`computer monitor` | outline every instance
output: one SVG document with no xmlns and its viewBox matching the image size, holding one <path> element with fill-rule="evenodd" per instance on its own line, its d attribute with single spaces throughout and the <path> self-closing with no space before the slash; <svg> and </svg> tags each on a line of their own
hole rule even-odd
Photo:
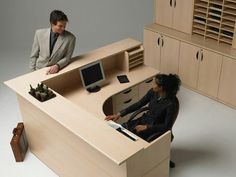
<svg viewBox="0 0 236 177">
<path fill-rule="evenodd" d="M 79 69 L 80 70 L 80 74 L 83 85 L 89 92 L 96 92 L 100 90 L 100 88 L 99 84 L 101 84 L 105 79 L 105 77 L 101 61 L 98 61 L 84 66 Z"/>
</svg>

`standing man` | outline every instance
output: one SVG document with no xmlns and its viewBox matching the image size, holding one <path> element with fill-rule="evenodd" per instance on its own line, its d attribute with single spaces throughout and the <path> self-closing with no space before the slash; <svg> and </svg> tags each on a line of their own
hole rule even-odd
<svg viewBox="0 0 236 177">
<path fill-rule="evenodd" d="M 62 11 L 58 10 L 53 10 L 50 15 L 50 21 L 51 27 L 47 29 L 42 29 L 36 30 L 30 58 L 30 67 L 31 71 L 36 71 L 34 70 L 40 69 L 44 67 L 49 67 L 46 74 L 52 74 L 56 73 L 65 66 L 69 64 L 72 55 L 75 47 L 75 43 L 76 39 L 73 34 L 65 30 L 68 19 L 66 15 Z"/>
</svg>

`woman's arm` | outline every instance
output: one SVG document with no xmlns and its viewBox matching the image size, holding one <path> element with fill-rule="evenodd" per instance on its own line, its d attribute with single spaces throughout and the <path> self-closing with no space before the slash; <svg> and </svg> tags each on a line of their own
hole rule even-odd
<svg viewBox="0 0 236 177">
<path fill-rule="evenodd" d="M 131 105 L 125 109 L 121 111 L 120 112 L 120 116 L 122 117 L 139 109 L 145 105 L 150 102 L 151 99 L 154 95 L 155 94 L 153 90 L 151 88 L 142 99 L 141 99 L 137 102 Z"/>
<path fill-rule="evenodd" d="M 116 121 L 121 117 L 126 115 L 139 109 L 143 106 L 147 104 L 151 99 L 154 95 L 155 94 L 153 90 L 151 88 L 142 99 L 132 105 L 131 105 L 125 109 L 114 115 L 110 115 L 106 116 L 105 120 L 109 121 L 110 120 Z"/>
</svg>

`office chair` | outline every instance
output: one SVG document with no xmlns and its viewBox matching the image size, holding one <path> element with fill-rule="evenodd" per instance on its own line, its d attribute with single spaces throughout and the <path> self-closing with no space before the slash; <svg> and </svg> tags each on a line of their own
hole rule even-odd
<svg viewBox="0 0 236 177">
<path fill-rule="evenodd" d="M 171 142 L 173 141 L 174 137 L 172 130 L 172 128 L 178 116 L 179 110 L 179 101 L 177 97 L 173 98 L 176 100 L 174 100 L 176 103 L 176 111 L 173 115 L 173 121 L 171 127 Z M 133 113 L 130 117 L 128 121 L 129 122 L 134 119 L 137 115 L 145 111 L 148 111 L 149 109 L 149 107 L 144 107 L 140 109 Z M 151 142 L 157 138 L 162 134 L 164 133 L 159 134 L 161 133 L 155 133 L 151 135 L 146 139 L 145 139 L 147 142 Z M 175 167 L 175 163 L 174 162 L 170 160 L 169 166 L 171 167 L 169 168 L 173 168 Z"/>
</svg>

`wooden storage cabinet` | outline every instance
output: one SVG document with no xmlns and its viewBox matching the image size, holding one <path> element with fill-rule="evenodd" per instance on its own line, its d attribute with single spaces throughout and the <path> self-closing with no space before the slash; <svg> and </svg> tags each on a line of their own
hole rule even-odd
<svg viewBox="0 0 236 177">
<path fill-rule="evenodd" d="M 177 5 L 174 5 L 173 23 L 173 28 L 180 31 L 190 34 L 191 34 L 192 28 L 192 19 L 193 11 L 194 5 L 193 7 L 194 0 L 171 0 L 176 2 L 173 3 Z"/>
<path fill-rule="evenodd" d="M 236 60 L 227 57 L 223 57 L 222 67 L 220 80 L 218 97 L 221 101 L 227 104 L 229 104 L 235 107 L 236 107 L 236 76 L 235 78 L 236 72 Z"/>
<path fill-rule="evenodd" d="M 197 87 L 198 71 L 199 64 L 198 60 L 200 53 L 200 48 L 193 45 L 188 44 L 183 42 L 181 42 L 180 49 L 179 69 L 179 75 L 183 83 L 190 87 L 195 88 Z"/>
<path fill-rule="evenodd" d="M 161 35 L 155 32 L 148 30 L 145 29 L 144 32 L 144 64 L 145 64 L 154 68 L 160 70 L 161 66 L 161 57 L 160 59 L 161 48 L 158 44 L 158 38 L 159 40 L 159 44 L 160 44 L 160 39 Z"/>
<path fill-rule="evenodd" d="M 161 57 L 161 72 L 167 74 L 171 73 L 174 74 L 178 74 L 179 58 L 179 53 L 180 41 L 166 36 L 162 36 L 162 40 Z"/>
<path fill-rule="evenodd" d="M 184 42 L 182 42 L 181 41 L 180 52 L 179 74 L 179 75 L 183 83 L 188 86 L 194 89 L 198 89 L 199 91 L 216 98 L 217 96 L 219 82 L 220 74 L 222 59 L 222 55 L 206 50 Z"/>
<path fill-rule="evenodd" d="M 178 74 L 179 52 L 180 41 L 166 36 L 164 36 L 158 33 L 148 30 L 144 29 L 144 38 L 145 58 L 145 64 L 149 66 L 153 67 L 159 70 L 163 73 L 170 74 L 168 73 L 173 73 Z"/>
<path fill-rule="evenodd" d="M 172 8 L 173 4 L 169 2 L 171 1 L 169 0 L 155 0 L 155 23 L 168 27 L 172 28 L 173 12 L 173 6 Z"/>
<path fill-rule="evenodd" d="M 201 58 L 199 61 L 199 67 L 198 80 L 198 84 L 197 89 L 202 92 L 208 95 L 212 96 L 216 98 L 218 93 L 218 89 L 220 77 L 222 62 L 222 60 L 223 56 L 217 53 L 213 52 L 203 49 L 202 51 Z"/>
<path fill-rule="evenodd" d="M 155 0 L 155 23 L 181 31 L 186 33 L 191 34 L 192 28 L 192 22 L 193 8 L 194 0 Z"/>
<path fill-rule="evenodd" d="M 168 37 L 177 41 L 180 41 L 179 53 L 178 74 L 182 81 L 183 85 L 196 91 L 202 94 L 210 97 L 214 99 L 222 102 L 229 106 L 236 108 L 236 79 L 234 79 L 234 75 L 236 75 L 236 51 L 227 45 L 215 45 L 215 42 L 211 40 L 204 40 L 194 35 L 185 34 L 183 33 L 166 27 L 161 25 L 153 24 L 146 27 L 144 31 L 144 42 L 145 54 L 144 63 L 150 66 L 154 66 L 154 62 L 153 58 L 156 56 L 161 56 L 160 59 L 160 64 L 158 69 L 162 72 L 166 73 L 163 68 L 163 58 L 166 58 L 162 55 L 163 53 L 163 48 L 157 45 L 159 38 L 164 40 L 164 48 L 168 42 L 165 42 L 164 37 Z M 205 6 L 208 1 L 203 0 L 199 0 L 197 6 L 195 9 L 196 12 L 200 11 L 205 12 L 204 9 L 206 10 Z M 224 2 L 230 9 L 229 4 L 236 4 L 236 2 L 230 3 L 230 0 L 225 0 Z M 200 28 L 201 22 L 197 21 L 194 25 Z M 227 25 L 222 21 L 222 27 L 227 29 Z M 159 47 L 158 55 L 153 46 Z M 174 50 L 170 48 L 169 53 L 173 52 Z M 230 10 L 225 7 L 224 5 L 224 10 Z M 232 27 L 234 28 L 235 22 Z M 236 11 L 236 5 L 234 9 Z M 201 28 L 205 30 L 205 27 Z M 166 66 L 170 66 L 168 63 Z M 225 20 L 223 16 L 224 22 Z"/>
</svg>

